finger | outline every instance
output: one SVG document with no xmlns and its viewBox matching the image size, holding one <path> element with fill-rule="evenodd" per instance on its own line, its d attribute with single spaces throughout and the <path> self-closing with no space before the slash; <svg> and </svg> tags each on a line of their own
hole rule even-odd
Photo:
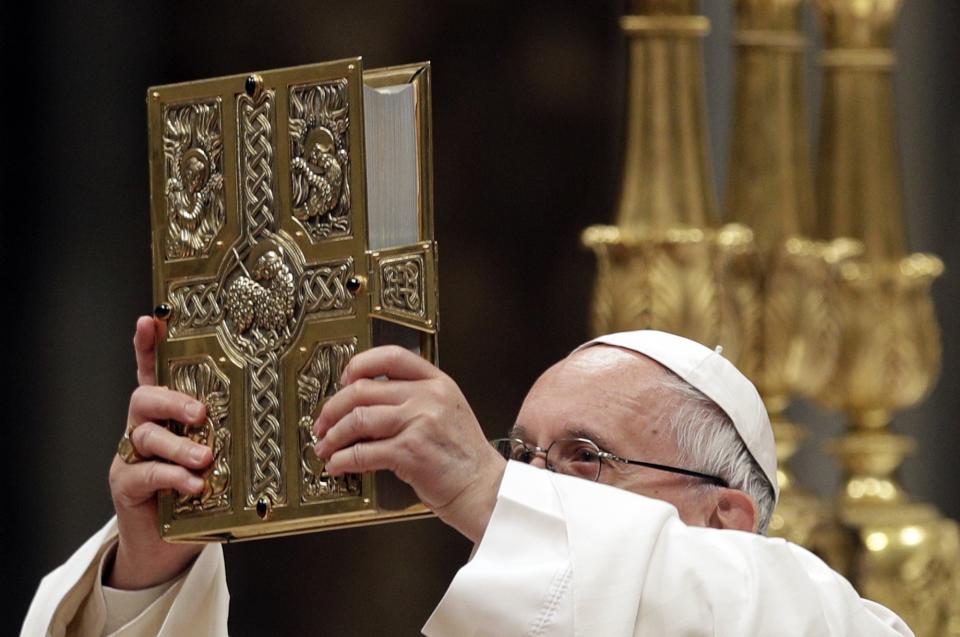
<svg viewBox="0 0 960 637">
<path fill-rule="evenodd" d="M 204 404 L 191 396 L 162 387 L 144 385 L 134 390 L 131 400 L 128 418 L 128 426 L 136 427 L 145 422 L 171 419 L 188 424 L 200 424 L 205 417 L 206 411 Z"/>
<path fill-rule="evenodd" d="M 431 378 L 439 374 L 439 370 L 423 358 L 401 347 L 393 345 L 388 345 L 367 350 L 353 357 L 347 365 L 341 377 L 341 386 L 345 386 L 361 378 L 374 378 L 382 376 L 397 380 L 417 380 Z"/>
<path fill-rule="evenodd" d="M 394 405 L 402 403 L 409 396 L 410 390 L 407 381 L 392 381 L 361 379 L 339 391 L 325 403 L 314 427 L 314 434 L 319 437 L 323 437 L 327 430 L 358 406 L 383 404 Z"/>
<path fill-rule="evenodd" d="M 335 453 L 345 447 L 363 440 L 392 438 L 403 429 L 403 420 L 396 406 L 375 405 L 377 406 L 358 406 L 346 415 L 331 428 L 317 445 L 315 449 L 316 455 L 321 458 L 328 458 Z"/>
<path fill-rule="evenodd" d="M 396 473 L 396 454 L 395 445 L 392 440 L 358 442 L 333 454 L 325 464 L 325 470 L 333 476 L 337 476 L 347 473 L 361 473 L 370 471 L 389 470 Z"/>
<path fill-rule="evenodd" d="M 134 447 L 140 455 L 146 458 L 158 457 L 195 470 L 204 468 L 213 460 L 212 450 L 205 445 L 197 443 L 185 437 L 177 435 L 165 428 L 151 422 L 147 422 L 135 428 L 130 435 Z"/>
<path fill-rule="evenodd" d="M 155 323 L 152 317 L 142 316 L 137 319 L 135 335 L 133 340 L 137 365 L 137 376 L 139 385 L 156 385 L 155 361 L 156 331 Z"/>
<path fill-rule="evenodd" d="M 156 492 L 166 489 L 173 489 L 181 493 L 190 494 L 197 494 L 203 491 L 204 485 L 204 480 L 184 467 L 163 462 L 155 461 L 149 461 L 126 465 L 119 471 L 114 479 L 117 495 L 131 504 L 135 504 L 153 496 Z"/>
</svg>

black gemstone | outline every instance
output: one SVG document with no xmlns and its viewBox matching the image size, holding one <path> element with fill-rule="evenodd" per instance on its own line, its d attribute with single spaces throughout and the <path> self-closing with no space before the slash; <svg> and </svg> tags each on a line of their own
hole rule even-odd
<svg viewBox="0 0 960 637">
<path fill-rule="evenodd" d="M 256 512 L 258 516 L 262 519 L 266 518 L 269 512 L 269 504 L 266 498 L 260 498 L 256 504 Z"/>
<path fill-rule="evenodd" d="M 252 97 L 256 94 L 258 87 L 258 77 L 255 75 L 251 75 L 246 78 L 245 83 L 245 91 L 248 96 Z"/>
<path fill-rule="evenodd" d="M 352 276 L 347 279 L 346 284 L 347 289 L 352 293 L 356 293 L 360 289 L 361 285 L 361 281 L 357 276 Z"/>
<path fill-rule="evenodd" d="M 166 303 L 162 303 L 157 305 L 153 313 L 155 318 L 159 319 L 164 320 L 168 318 L 172 312 L 172 307 Z"/>
</svg>

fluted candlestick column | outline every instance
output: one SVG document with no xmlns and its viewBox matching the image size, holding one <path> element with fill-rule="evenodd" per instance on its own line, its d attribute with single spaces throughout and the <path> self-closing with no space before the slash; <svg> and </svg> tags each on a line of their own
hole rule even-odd
<svg viewBox="0 0 960 637">
<path fill-rule="evenodd" d="M 726 354 L 736 361 L 738 354 L 749 349 L 753 332 L 743 333 L 739 316 L 747 312 L 739 295 L 727 292 L 726 280 L 734 275 L 739 257 L 748 251 L 753 239 L 750 231 L 740 227 L 717 228 L 716 199 L 708 160 L 701 39 L 709 30 L 709 21 L 698 12 L 698 0 L 634 0 L 628 3 L 628 14 L 621 19 L 621 27 L 628 40 L 628 66 L 627 115 L 622 187 L 613 226 L 592 226 L 583 233 L 583 242 L 598 255 L 598 275 L 592 307 L 592 332 L 599 333 L 645 328 L 665 329 L 711 346 L 722 344 Z"/>
<path fill-rule="evenodd" d="M 823 402 L 846 413 L 849 431 L 830 445 L 844 471 L 844 481 L 837 499 L 839 517 L 856 535 L 851 575 L 861 593 L 898 611 L 919 636 L 938 636 L 960 628 L 956 604 L 960 571 L 960 536 L 955 522 L 943 519 L 932 506 L 913 501 L 901 486 L 896 471 L 916 443 L 911 437 L 893 433 L 889 427 L 893 413 L 923 400 L 940 371 L 940 339 L 929 287 L 944 267 L 937 257 L 925 254 L 907 255 L 897 159 L 892 75 L 895 63 L 892 38 L 901 0 L 818 0 L 824 31 L 825 49 L 821 58 L 824 82 L 818 181 L 818 231 L 822 237 L 850 236 L 864 243 L 864 256 L 843 266 L 840 358 L 833 377 L 820 394 Z"/>
</svg>

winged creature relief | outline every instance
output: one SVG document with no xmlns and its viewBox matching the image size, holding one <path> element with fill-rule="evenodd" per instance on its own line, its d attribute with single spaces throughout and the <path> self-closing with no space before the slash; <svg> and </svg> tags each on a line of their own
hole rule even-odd
<svg viewBox="0 0 960 637">
<path fill-rule="evenodd" d="M 350 234 L 350 199 L 349 176 L 347 80 L 343 80 L 292 88 L 290 96 L 291 179 L 292 183 L 293 214 L 314 240 Z"/>
<path fill-rule="evenodd" d="M 187 427 L 179 423 L 171 423 L 174 430 L 196 442 L 210 447 L 215 461 L 203 472 L 204 489 L 199 495 L 177 494 L 174 509 L 177 515 L 225 509 L 230 507 L 230 496 L 229 489 L 231 474 L 229 462 L 231 433 L 227 426 L 229 403 L 229 382 L 208 359 L 197 362 L 183 362 L 175 364 L 171 374 L 173 387 L 202 401 L 207 406 L 207 418 L 199 427 Z"/>
<path fill-rule="evenodd" d="M 225 214 L 222 168 L 222 142 L 219 99 L 208 103 L 191 103 L 167 110 L 164 119 L 165 189 L 168 229 L 165 245 L 167 259 L 203 256 L 208 252 L 212 241 L 224 224 Z"/>
</svg>

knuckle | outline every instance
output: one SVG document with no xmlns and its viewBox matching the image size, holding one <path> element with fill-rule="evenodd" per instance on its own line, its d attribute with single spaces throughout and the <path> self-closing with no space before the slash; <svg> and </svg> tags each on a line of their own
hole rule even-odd
<svg viewBox="0 0 960 637">
<path fill-rule="evenodd" d="M 426 385 L 426 392 L 431 398 L 435 402 L 445 397 L 448 392 L 441 379 L 430 380 Z"/>
<path fill-rule="evenodd" d="M 361 378 L 350 386 L 350 390 L 353 398 L 359 400 L 368 395 L 372 387 L 373 380 L 366 378 Z"/>
<path fill-rule="evenodd" d="M 145 386 L 141 385 L 134 389 L 131 396 L 131 403 L 142 403 L 148 397 L 151 392 L 149 386 Z"/>
<path fill-rule="evenodd" d="M 119 480 L 119 473 L 121 469 L 115 461 L 111 466 L 108 475 L 108 484 L 110 488 L 111 492 L 117 491 Z"/>
<path fill-rule="evenodd" d="M 352 446 L 352 459 L 355 468 L 363 467 L 363 461 L 366 455 L 365 445 L 361 441 Z"/>
<path fill-rule="evenodd" d="M 417 456 L 422 448 L 425 436 L 417 430 L 407 430 L 403 435 L 398 437 L 398 445 L 403 455 L 407 457 Z"/>
<path fill-rule="evenodd" d="M 134 445 L 141 453 L 150 450 L 156 442 L 156 427 L 150 423 L 146 423 L 134 429 L 130 436 Z"/>
<path fill-rule="evenodd" d="M 349 423 L 350 428 L 353 433 L 358 435 L 363 434 L 366 428 L 367 421 L 368 415 L 369 417 L 368 410 L 363 406 L 359 406 L 353 409 L 353 416 Z"/>
<path fill-rule="evenodd" d="M 175 450 L 175 460 L 180 464 L 184 464 L 190 459 L 191 450 L 193 443 L 186 439 L 181 439 L 177 444 Z"/>
<path fill-rule="evenodd" d="M 159 463 L 153 462 L 146 465 L 143 474 L 143 481 L 145 486 L 149 489 L 154 491 L 160 489 L 161 479 L 162 477 L 160 472 Z"/>
<path fill-rule="evenodd" d="M 405 351 L 404 349 L 396 345 L 387 345 L 384 353 L 384 357 L 387 364 L 391 366 L 400 362 Z"/>
<path fill-rule="evenodd" d="M 406 432 L 406 434 L 397 438 L 396 442 L 399 452 L 407 456 L 411 454 L 416 447 L 416 443 L 412 434 Z"/>
</svg>

